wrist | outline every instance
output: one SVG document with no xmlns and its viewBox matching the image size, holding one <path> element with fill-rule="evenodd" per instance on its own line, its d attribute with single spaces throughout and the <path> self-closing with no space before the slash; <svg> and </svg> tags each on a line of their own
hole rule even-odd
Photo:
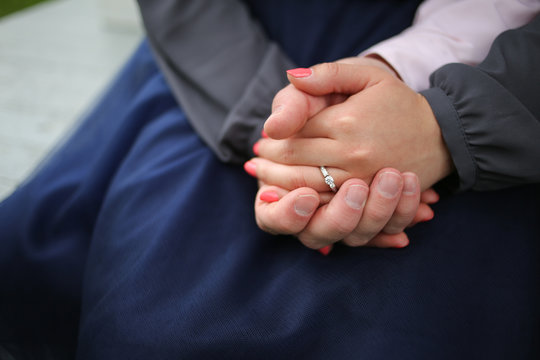
<svg viewBox="0 0 540 360">
<path fill-rule="evenodd" d="M 392 65 L 379 55 L 375 53 L 371 54 L 368 54 L 363 57 L 366 59 L 370 59 L 368 60 L 373 61 L 373 66 L 376 66 L 390 73 L 397 78 L 401 80 L 402 80 L 400 75 L 399 74 Z"/>
<path fill-rule="evenodd" d="M 430 158 L 430 169 L 427 175 L 426 182 L 422 184 L 422 188 L 424 189 L 429 187 L 450 175 L 456 170 L 449 150 L 443 137 L 442 132 L 434 113 L 428 101 L 423 95 L 419 94 L 426 120 L 426 128 L 432 129 L 429 132 L 431 141 L 427 152 Z"/>
<path fill-rule="evenodd" d="M 378 68 L 384 70 L 397 78 L 401 80 L 401 78 L 392 66 L 392 65 L 388 63 L 385 59 L 380 56 L 376 54 L 367 54 L 369 55 L 361 56 L 344 58 L 336 61 L 337 63 L 341 63 L 357 65 L 377 67 Z"/>
</svg>

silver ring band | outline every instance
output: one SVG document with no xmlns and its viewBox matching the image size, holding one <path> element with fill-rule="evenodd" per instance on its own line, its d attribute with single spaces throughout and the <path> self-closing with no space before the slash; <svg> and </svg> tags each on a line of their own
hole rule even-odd
<svg viewBox="0 0 540 360">
<path fill-rule="evenodd" d="M 329 186 L 331 190 L 335 193 L 337 192 L 337 188 L 334 181 L 333 177 L 330 175 L 325 167 L 326 166 L 320 166 L 320 170 L 324 178 L 325 183 Z"/>
</svg>

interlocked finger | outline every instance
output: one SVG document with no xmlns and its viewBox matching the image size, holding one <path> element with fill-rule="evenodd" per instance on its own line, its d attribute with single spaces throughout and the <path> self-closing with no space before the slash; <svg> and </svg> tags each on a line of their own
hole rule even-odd
<svg viewBox="0 0 540 360">
<path fill-rule="evenodd" d="M 279 164 L 263 158 L 255 158 L 246 163 L 245 167 L 250 173 L 261 181 L 267 184 L 272 184 L 285 189 L 291 190 L 303 187 L 308 187 L 320 192 L 327 192 L 331 190 L 320 170 L 320 166 L 294 166 Z M 326 169 L 333 179 L 334 183 L 338 189 L 350 176 L 347 172 L 337 168 L 326 167 Z"/>
<path fill-rule="evenodd" d="M 383 232 L 390 234 L 397 234 L 402 232 L 413 220 L 417 212 L 420 201 L 420 186 L 418 177 L 413 173 L 402 173 L 403 187 L 399 201 L 391 218 L 385 226 Z"/>
<path fill-rule="evenodd" d="M 313 190 L 308 188 L 298 189 L 290 192 L 275 186 L 263 185 L 259 190 L 255 203 L 255 212 L 257 224 L 262 230 L 275 234 L 296 234 L 303 231 L 320 203 L 319 194 Z M 263 194 L 268 194 L 273 192 L 276 196 L 275 201 L 270 202 L 264 200 Z"/>
<path fill-rule="evenodd" d="M 392 217 L 399 202 L 401 191 L 402 193 L 403 181 L 401 175 L 397 170 L 391 169 L 384 169 L 378 172 L 370 188 L 370 195 L 365 206 L 361 220 L 355 230 L 342 241 L 349 246 L 364 246 L 379 233 L 380 233 Z"/>
<path fill-rule="evenodd" d="M 368 196 L 369 188 L 363 181 L 356 179 L 347 180 L 334 197 L 328 204 L 321 206 L 313 216 L 311 220 L 304 230 L 297 235 L 301 242 L 308 247 L 318 249 L 332 244 L 341 240 L 350 234 L 356 227 L 361 218 L 365 203 Z"/>
<path fill-rule="evenodd" d="M 282 140 L 262 139 L 255 145 L 256 155 L 269 160 L 284 164 L 293 165 L 306 165 L 311 166 L 328 165 L 335 166 L 337 159 L 342 159 L 342 148 L 332 139 L 319 137 L 313 138 L 299 138 L 294 137 Z"/>
</svg>

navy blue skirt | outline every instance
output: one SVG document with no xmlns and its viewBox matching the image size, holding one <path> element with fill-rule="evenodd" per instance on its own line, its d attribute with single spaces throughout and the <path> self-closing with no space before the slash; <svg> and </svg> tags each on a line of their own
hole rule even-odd
<svg viewBox="0 0 540 360">
<path fill-rule="evenodd" d="M 435 207 L 435 219 L 408 230 L 412 245 L 404 249 L 385 249 L 336 247 L 328 258 L 301 245 L 295 238 L 266 235 L 255 225 L 253 203 L 258 184 L 239 167 L 220 163 L 193 130 L 156 65 L 146 42 L 142 44 L 95 108 L 72 135 L 13 195 L 0 205 L 0 346 L 41 350 L 60 357 L 84 359 L 358 359 L 537 358 L 540 335 L 540 189 L 537 185 L 486 193 L 471 192 L 443 198 Z M 281 43 L 300 64 L 351 55 L 380 38 L 362 38 L 317 50 L 317 41 L 311 42 L 311 49 L 295 49 L 280 26 L 271 24 L 278 14 L 253 0 L 252 12 L 265 21 L 269 35 Z M 389 14 L 380 37 L 391 36 L 409 23 L 416 4 L 397 1 L 403 7 L 398 15 L 378 4 L 382 14 Z M 341 27 L 357 26 L 359 20 L 341 9 L 326 13 L 328 22 L 305 21 L 307 27 L 331 27 L 342 18 Z M 344 2 L 351 6 L 368 6 L 363 2 Z M 369 27 L 363 33 L 375 34 Z M 329 35 L 319 31 L 321 39 Z"/>
</svg>

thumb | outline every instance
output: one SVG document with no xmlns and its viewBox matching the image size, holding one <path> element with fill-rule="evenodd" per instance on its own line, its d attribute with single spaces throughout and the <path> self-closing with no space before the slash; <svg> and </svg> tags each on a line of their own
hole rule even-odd
<svg viewBox="0 0 540 360">
<path fill-rule="evenodd" d="M 336 93 L 350 95 L 357 93 L 369 87 L 374 85 L 391 76 L 389 73 L 377 67 L 355 64 L 331 62 L 316 65 L 310 68 L 300 68 L 289 70 L 287 72 L 288 79 L 294 87 L 308 94 L 315 96 L 327 95 Z"/>
<path fill-rule="evenodd" d="M 300 188 L 289 192 L 278 187 L 267 185 L 263 185 L 259 191 L 255 203 L 255 214 L 257 225 L 264 231 L 276 234 L 296 234 L 302 231 L 307 225 L 320 204 L 319 196 L 317 192 L 309 188 Z"/>
<path fill-rule="evenodd" d="M 306 122 L 312 117 L 322 110 L 333 104 L 344 100 L 335 95 L 321 96 L 314 96 L 299 90 L 292 85 L 289 85 L 278 92 L 274 98 L 272 106 L 272 113 L 265 123 L 264 130 L 267 135 L 274 139 L 283 139 L 294 135 L 303 128 Z"/>
</svg>

